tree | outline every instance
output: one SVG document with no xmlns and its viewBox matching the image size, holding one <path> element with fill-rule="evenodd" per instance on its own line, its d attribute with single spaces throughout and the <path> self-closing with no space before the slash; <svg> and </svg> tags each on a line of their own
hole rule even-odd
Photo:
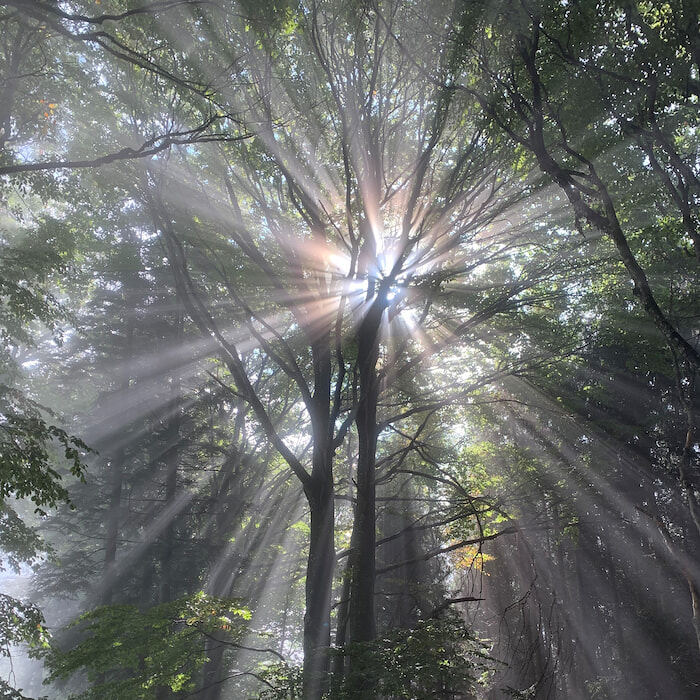
<svg viewBox="0 0 700 700">
<path fill-rule="evenodd" d="M 50 219 L 37 222 L 13 237 L 7 233 L 3 241 L 0 268 L 0 333 L 3 343 L 0 353 L 0 527 L 4 556 L 11 567 L 18 573 L 21 564 L 37 562 L 45 548 L 35 529 L 18 515 L 14 503 L 26 499 L 35 506 L 35 514 L 46 515 L 46 509 L 70 500 L 60 469 L 65 464 L 68 472 L 78 479 L 83 479 L 88 445 L 59 426 L 56 414 L 36 401 L 23 376 L 21 366 L 23 348 L 33 343 L 35 327 L 42 323 L 57 343 L 61 341 L 60 324 L 65 318 L 66 311 L 47 287 L 50 277 L 67 269 L 71 245 L 58 224 Z M 0 639 L 3 656 L 10 656 L 10 645 L 23 640 L 35 645 L 45 643 L 43 619 L 38 608 L 2 594 L 2 616 L 5 621 Z M 0 688 L 11 697 L 12 690 L 3 679 Z M 5 205 L 13 205 L 12 196 L 5 192 Z"/>
<path fill-rule="evenodd" d="M 48 528 L 70 525 L 81 532 L 55 545 L 64 566 L 43 566 L 42 590 L 73 595 L 90 620 L 114 620 L 100 603 L 137 604 L 116 615 L 156 644 L 141 623 L 195 592 L 240 599 L 254 616 L 246 635 L 276 635 L 275 645 L 231 644 L 212 630 L 186 681 L 203 699 L 251 691 L 254 677 L 272 694 L 297 693 L 295 621 L 303 615 L 302 696 L 455 693 L 459 678 L 472 685 L 479 645 L 442 645 L 444 611 L 458 609 L 478 627 L 489 613 L 513 627 L 482 624 L 509 670 L 495 674 L 493 693 L 624 693 L 623 674 L 679 643 L 683 651 L 663 669 L 681 695 L 696 681 L 685 666 L 698 578 L 695 294 L 697 279 L 697 24 L 691 3 L 484 3 L 188 2 L 65 4 L 6 2 L 7 140 L 2 173 L 31 197 L 46 196 L 55 222 L 77 236 L 82 277 L 66 294 L 81 333 L 71 334 L 66 354 L 40 357 L 36 367 L 84 418 L 81 433 L 99 448 L 94 483 L 76 489 L 77 513 L 61 512 Z M 134 682 L 159 700 L 176 692 L 170 667 L 151 683 L 151 660 L 142 645 L 135 663 L 110 663 L 76 630 L 65 635 L 67 674 L 83 667 L 95 672 L 94 693 L 106 682 Z M 440 650 L 414 684 L 416 640 L 430 638 Z M 43 143 L 35 136 L 35 92 L 52 89 Z M 656 601 L 665 583 L 674 593 L 687 588 L 691 606 Z M 598 639 L 611 628 L 615 645 L 608 660 Z M 256 653 L 287 657 L 256 670 Z M 453 678 L 434 672 L 443 662 L 457 670 Z M 641 640 L 637 650 L 626 641 L 630 630 Z M 88 551 L 92 575 L 80 575 Z M 24 31 L 37 40 L 23 52 Z M 108 629 L 92 630 L 107 645 Z M 55 372 L 72 365 L 71 380 Z"/>
<path fill-rule="evenodd" d="M 675 367 L 680 402 L 686 414 L 686 437 L 678 464 L 679 481 L 696 529 L 700 533 L 697 502 L 696 417 L 696 378 L 700 362 L 696 344 L 662 305 L 641 261 L 643 256 L 631 245 L 635 230 L 655 236 L 661 228 L 676 226 L 686 235 L 673 241 L 681 253 L 696 240 L 695 191 L 698 179 L 692 164 L 697 145 L 688 124 L 696 115 L 693 77 L 697 56 L 691 48 L 696 38 L 697 19 L 686 2 L 664 7 L 600 4 L 590 13 L 585 9 L 522 3 L 504 3 L 484 18 L 487 25 L 499 17 L 510 29 L 495 36 L 487 31 L 481 45 L 475 47 L 474 64 L 478 66 L 477 81 L 460 86 L 478 99 L 497 127 L 534 158 L 542 172 L 559 188 L 569 202 L 580 229 L 585 224 L 613 242 L 633 285 L 633 293 L 662 336 Z M 641 220 L 625 207 L 632 197 L 653 196 L 647 187 L 659 187 L 664 194 L 663 213 L 643 209 L 648 220 Z M 643 81 L 628 72 L 623 62 L 631 55 L 644 74 Z M 594 38 L 605 35 L 604 50 L 592 62 Z M 697 600 L 697 580 L 689 574 L 690 598 Z M 582 96 L 593 109 L 580 109 Z M 625 143 L 634 135 L 633 149 Z M 626 184 L 619 171 L 628 173 Z"/>
</svg>

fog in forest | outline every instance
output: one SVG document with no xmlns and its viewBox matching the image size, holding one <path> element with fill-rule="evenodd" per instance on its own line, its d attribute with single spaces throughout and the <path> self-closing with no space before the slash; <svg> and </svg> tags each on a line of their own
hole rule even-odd
<svg viewBox="0 0 700 700">
<path fill-rule="evenodd" d="M 683 0 L 0 0 L 0 698 L 7 700 L 693 700 L 700 689 L 700 1 Z"/>
</svg>

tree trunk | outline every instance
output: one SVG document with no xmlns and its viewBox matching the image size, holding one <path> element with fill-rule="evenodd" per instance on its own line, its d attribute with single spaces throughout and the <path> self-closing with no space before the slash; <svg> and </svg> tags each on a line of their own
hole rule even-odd
<svg viewBox="0 0 700 700">
<path fill-rule="evenodd" d="M 349 639 L 353 642 L 372 641 L 376 635 L 375 603 L 374 596 L 376 565 L 376 485 L 375 464 L 378 433 L 377 418 L 377 405 L 379 393 L 379 384 L 376 370 L 379 354 L 379 330 L 384 309 L 385 292 L 381 289 L 358 328 L 358 357 L 360 392 L 356 423 L 359 444 L 357 470 L 357 497 L 352 546 L 349 562 L 351 581 L 350 586 Z"/>
<path fill-rule="evenodd" d="M 306 602 L 303 639 L 304 655 L 303 676 L 303 700 L 318 700 L 328 688 L 331 594 L 333 573 L 335 562 L 334 533 L 334 508 L 331 485 L 320 483 L 313 494 L 308 494 L 311 514 L 309 554 L 307 569 L 305 594 Z"/>
<path fill-rule="evenodd" d="M 99 599 L 100 605 L 109 605 L 112 601 L 114 581 L 114 570 L 116 562 L 117 542 L 118 538 L 121 512 L 121 500 L 123 481 L 123 470 L 126 453 L 126 439 L 123 435 L 118 438 L 120 442 L 110 461 L 109 480 L 110 495 L 106 523 L 105 554 L 103 565 L 103 573 Z M 134 331 L 133 324 L 129 323 L 127 330 L 125 357 L 130 360 L 133 350 L 133 339 Z M 118 395 L 125 402 L 129 392 L 131 378 L 127 376 L 122 383 Z"/>
<path fill-rule="evenodd" d="M 318 700 L 329 688 L 330 619 L 332 586 L 335 562 L 334 525 L 334 489 L 332 469 L 333 450 L 332 445 L 332 428 L 330 418 L 331 382 L 331 366 L 330 341 L 328 330 L 323 330 L 312 346 L 312 357 L 314 372 L 314 391 L 311 412 L 312 429 L 314 438 L 311 479 L 304 491 L 310 507 L 310 537 L 306 579 L 303 644 L 304 650 L 303 679 L 303 700 Z"/>
<path fill-rule="evenodd" d="M 166 511 L 171 507 L 175 500 L 177 489 L 177 475 L 179 464 L 180 445 L 182 420 L 182 409 L 180 403 L 181 384 L 179 374 L 179 368 L 175 368 L 171 378 L 171 398 L 173 414 L 169 420 L 165 436 L 165 500 L 164 507 Z M 162 603 L 173 599 L 173 583 L 172 561 L 174 549 L 175 533 L 175 521 L 174 512 L 169 520 L 163 537 L 161 553 L 161 582 L 160 599 Z M 178 310 L 176 321 L 174 343 L 178 346 L 182 344 L 184 315 Z"/>
</svg>

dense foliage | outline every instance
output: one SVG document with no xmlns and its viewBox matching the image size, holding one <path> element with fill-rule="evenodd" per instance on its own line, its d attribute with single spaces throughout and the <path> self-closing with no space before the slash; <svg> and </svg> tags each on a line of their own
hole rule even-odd
<svg viewBox="0 0 700 700">
<path fill-rule="evenodd" d="M 700 691 L 700 467 L 698 376 L 700 372 L 700 6 L 696 0 L 352 0 L 0 0 L 0 584 L 0 653 L 4 660 L 0 697 L 125 699 L 322 698 L 694 698 Z"/>
</svg>

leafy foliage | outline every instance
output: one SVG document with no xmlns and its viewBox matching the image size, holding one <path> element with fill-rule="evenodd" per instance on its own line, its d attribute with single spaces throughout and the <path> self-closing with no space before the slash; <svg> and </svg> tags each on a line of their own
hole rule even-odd
<svg viewBox="0 0 700 700">
<path fill-rule="evenodd" d="M 44 625 L 44 618 L 38 607 L 29 603 L 24 603 L 4 594 L 0 593 L 0 657 L 10 658 L 10 646 L 22 643 L 27 644 L 33 653 L 37 653 L 41 650 L 48 648 L 48 632 Z M 0 679 L 0 699 L 5 700 L 26 700 L 25 696 L 18 690 L 11 687 L 4 679 Z"/>
<path fill-rule="evenodd" d="M 335 681 L 334 699 L 384 694 L 410 699 L 471 690 L 490 668 L 483 649 L 457 618 L 425 619 L 439 604 L 481 584 L 501 642 L 494 653 L 512 661 L 500 691 L 515 698 L 586 689 L 589 695 L 637 696 L 657 681 L 640 660 L 665 658 L 678 698 L 697 691 L 698 607 L 688 605 L 686 568 L 669 564 L 698 560 L 698 541 L 687 506 L 699 496 L 697 370 L 682 377 L 654 308 L 695 348 L 698 336 L 698 61 L 697 0 L 473 1 L 293 2 L 289 0 L 139 3 L 128 0 L 77 0 L 69 3 L 15 3 L 0 15 L 0 166 L 7 176 L 0 256 L 0 530 L 10 568 L 37 562 L 43 543 L 8 502 L 15 497 L 32 500 L 39 514 L 68 501 L 70 481 L 84 477 L 85 443 L 63 430 L 22 369 L 23 353 L 46 330 L 53 353 L 70 318 L 64 299 L 79 261 L 84 289 L 69 300 L 83 327 L 34 377 L 70 372 L 49 389 L 99 436 L 100 459 L 88 485 L 71 493 L 79 509 L 48 522 L 59 555 L 41 570 L 42 594 L 76 599 L 97 587 L 105 600 L 139 604 L 102 607 L 80 618 L 70 651 L 43 650 L 57 681 L 86 670 L 92 685 L 78 697 L 138 698 L 187 694 L 200 683 L 221 689 L 238 637 L 242 615 L 206 597 L 180 598 L 211 575 L 211 590 L 246 600 L 278 643 L 271 653 L 296 659 L 303 614 L 302 589 L 318 581 L 301 573 L 312 531 L 288 487 L 283 442 L 307 469 L 319 463 L 319 434 L 331 438 L 323 494 L 335 503 L 335 546 L 351 559 L 360 551 L 353 524 L 378 537 L 365 551 L 378 585 L 372 606 L 349 604 L 348 619 L 356 621 L 376 604 L 379 639 L 338 651 L 352 675 Z M 361 343 L 355 332 L 372 266 L 393 284 L 378 360 L 377 459 L 369 466 L 379 495 L 362 511 L 356 460 L 363 420 L 352 422 L 362 401 Z M 201 136 L 113 168 L 16 173 L 51 159 L 88 159 L 193 129 Z M 264 698 L 298 697 L 301 670 L 292 663 L 256 665 L 236 670 L 235 690 L 262 680 Z M 325 581 L 339 605 L 335 621 L 340 638 L 343 601 L 356 595 L 352 562 L 343 580 Z M 32 640 L 26 604 L 6 599 L 15 641 Z M 314 431 L 322 412 L 308 408 L 335 384 L 330 430 Z M 328 334 L 318 331 L 339 297 L 347 305 Z M 388 251 L 402 270 L 386 269 Z M 645 638 L 636 650 L 630 630 Z M 86 231 L 76 251 L 70 238 Z"/>
<path fill-rule="evenodd" d="M 0 656 L 9 656 L 9 645 L 21 642 L 28 642 L 33 650 L 48 649 L 48 637 L 41 611 L 35 605 L 19 603 L 14 599 L 4 594 L 0 594 L 0 627 L 3 631 L 0 641 Z"/>
<path fill-rule="evenodd" d="M 41 414 L 48 411 L 16 389 L 0 385 L 0 497 L 30 498 L 36 505 L 38 514 L 46 515 L 42 506 L 55 506 L 60 502 L 67 502 L 69 498 L 67 489 L 61 482 L 62 476 L 53 466 L 48 446 L 54 441 L 60 445 L 71 474 L 80 479 L 84 479 L 83 455 L 90 450 L 81 439 L 68 434 L 65 430 L 49 423 Z"/>
<path fill-rule="evenodd" d="M 471 635 L 464 621 L 454 613 L 421 621 L 413 629 L 393 629 L 373 642 L 349 644 L 344 650 L 338 652 L 349 659 L 351 671 L 342 686 L 331 696 L 340 700 L 360 700 L 370 692 L 379 695 L 414 700 L 427 700 L 455 693 L 465 694 L 487 679 L 493 662 L 487 654 L 484 644 Z"/>
<path fill-rule="evenodd" d="M 298 666 L 292 665 L 285 662 L 281 662 L 273 664 L 267 664 L 261 667 L 257 674 L 266 687 L 259 695 L 259 700 L 286 700 L 301 697 L 302 687 L 302 669 Z"/>
<path fill-rule="evenodd" d="M 85 691 L 74 694 L 70 698 L 118 700 L 129 698 L 148 700 L 156 697 L 159 689 L 169 688 L 175 695 L 193 690 L 195 674 L 208 660 L 204 642 L 214 638 L 220 644 L 235 644 L 245 631 L 251 613 L 237 601 L 219 599 L 200 592 L 194 595 L 158 605 L 142 611 L 131 605 L 104 606 L 84 614 L 72 624 L 84 639 L 66 652 L 55 645 L 40 652 L 51 671 L 49 680 L 66 679 L 78 671 L 85 670 L 92 687 Z"/>
<path fill-rule="evenodd" d="M 84 442 L 51 422 L 56 416 L 51 410 L 39 404 L 19 386 L 22 378 L 11 350 L 23 346 L 30 346 L 34 343 L 33 328 L 40 323 L 52 333 L 56 342 L 61 342 L 59 322 L 67 319 L 67 313 L 49 288 L 51 275 L 67 272 L 67 263 L 59 251 L 66 247 L 60 237 L 31 231 L 17 244 L 4 239 L 0 248 L 0 337 L 5 342 L 0 354 L 0 499 L 10 497 L 31 499 L 41 514 L 45 514 L 43 506 L 55 507 L 57 503 L 68 501 L 68 493 L 54 464 L 51 447 L 54 443 L 60 447 L 73 475 L 81 480 L 84 473 L 83 457 L 89 450 Z"/>
<path fill-rule="evenodd" d="M 85 468 L 84 457 L 91 450 L 82 440 L 54 423 L 56 414 L 35 400 L 25 386 L 17 358 L 19 352 L 34 344 L 34 333 L 42 326 L 50 332 L 57 344 L 62 341 L 60 322 L 68 319 L 68 314 L 50 288 L 52 275 L 67 272 L 70 235 L 58 223 L 48 220 L 31 229 L 16 231 L 14 237 L 6 233 L 0 239 L 0 398 L 0 540 L 2 544 L 1 571 L 6 559 L 12 569 L 18 573 L 22 563 L 34 563 L 46 548 L 37 532 L 20 517 L 11 503 L 15 499 L 27 499 L 33 503 L 37 514 L 46 515 L 46 508 L 70 502 L 68 490 L 59 471 L 60 462 L 67 462 L 69 474 L 84 481 Z M 42 615 L 38 607 L 0 593 L 0 646 L 2 654 L 9 657 L 11 645 L 25 643 L 35 651 L 48 643 Z M 23 697 L 5 681 L 1 681 L 0 690 L 6 698 Z"/>
<path fill-rule="evenodd" d="M 9 505 L 2 503 L 0 507 L 0 540 L 3 544 L 3 555 L 10 567 L 15 573 L 19 572 L 22 563 L 33 563 L 38 559 L 42 551 L 45 551 L 45 545 L 36 530 L 27 525 Z M 0 572 L 6 568 L 4 559 L 0 558 Z"/>
</svg>

